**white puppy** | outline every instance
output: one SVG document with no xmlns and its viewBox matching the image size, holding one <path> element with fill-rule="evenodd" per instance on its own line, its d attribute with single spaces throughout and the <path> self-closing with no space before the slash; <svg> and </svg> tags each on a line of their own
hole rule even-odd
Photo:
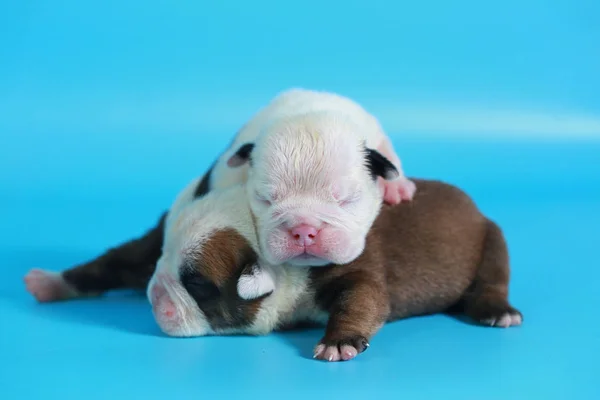
<svg viewBox="0 0 600 400">
<path fill-rule="evenodd" d="M 356 258 L 363 250 L 365 237 L 379 211 L 382 199 L 389 204 L 412 199 L 416 188 L 413 182 L 407 179 L 402 171 L 400 161 L 376 119 L 353 101 L 335 94 L 296 89 L 283 92 L 243 127 L 229 150 L 223 154 L 215 169 L 216 185 L 228 186 L 233 180 L 225 176 L 234 176 L 238 183 L 248 178 L 247 193 L 259 233 L 260 248 L 263 256 L 272 264 L 310 265 L 314 266 L 347 263 Z M 248 174 L 246 166 L 251 153 L 251 166 Z"/>
</svg>

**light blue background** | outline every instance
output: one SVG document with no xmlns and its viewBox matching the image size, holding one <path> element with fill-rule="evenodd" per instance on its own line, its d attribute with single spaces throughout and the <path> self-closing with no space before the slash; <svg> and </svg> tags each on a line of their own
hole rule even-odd
<svg viewBox="0 0 600 400">
<path fill-rule="evenodd" d="M 600 5 L 596 0 L 530 0 L 489 3 L 477 1 L 319 1 L 287 2 L 270 0 L 206 2 L 188 1 L 2 1 L 0 7 L 0 205 L 4 211 L 0 239 L 2 277 L 0 289 L 0 399 L 203 398 L 304 398 L 308 397 L 473 399 L 600 398 L 597 362 L 600 351 L 598 245 L 600 218 Z M 278 91 L 293 86 L 332 90 L 355 98 L 380 117 L 411 175 L 443 179 L 461 186 L 505 229 L 511 252 L 513 273 L 511 300 L 526 315 L 523 327 L 506 330 L 478 328 L 441 315 L 389 323 L 372 341 L 372 348 L 351 363 L 317 363 L 307 356 L 321 334 L 319 330 L 257 338 L 170 339 L 160 335 L 144 298 L 120 292 L 102 299 L 38 306 L 25 291 L 21 278 L 32 266 L 60 270 L 92 257 L 112 245 L 145 231 L 187 181 L 203 172 L 246 119 Z"/>
</svg>

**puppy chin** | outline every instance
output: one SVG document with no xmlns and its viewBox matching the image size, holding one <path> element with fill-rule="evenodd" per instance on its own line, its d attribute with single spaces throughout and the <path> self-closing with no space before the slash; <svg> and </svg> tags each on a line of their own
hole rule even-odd
<svg viewBox="0 0 600 400">
<path fill-rule="evenodd" d="M 349 263 L 356 259 L 364 250 L 365 240 L 361 235 L 352 238 L 350 232 L 345 231 L 333 228 L 327 228 L 322 230 L 319 238 L 314 245 L 305 248 L 294 245 L 288 238 L 285 232 L 275 229 L 267 236 L 266 242 L 261 245 L 263 255 L 266 261 L 273 265 L 287 264 L 291 266 L 304 267 L 321 267 L 333 264 L 339 265 Z"/>
<path fill-rule="evenodd" d="M 322 267 L 327 266 L 332 264 L 332 261 L 325 259 L 309 255 L 301 255 L 296 257 L 291 258 L 286 261 L 286 264 L 297 267 Z"/>
</svg>

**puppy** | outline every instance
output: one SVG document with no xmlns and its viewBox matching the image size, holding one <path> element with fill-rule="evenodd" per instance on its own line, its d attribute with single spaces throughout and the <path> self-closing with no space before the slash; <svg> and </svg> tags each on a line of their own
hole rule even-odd
<svg viewBox="0 0 600 400">
<path fill-rule="evenodd" d="M 259 234 L 260 249 L 265 259 L 272 264 L 286 263 L 298 266 L 310 266 L 349 263 L 362 252 L 366 235 L 379 211 L 382 199 L 389 204 L 398 204 L 402 199 L 411 200 L 417 186 L 402 173 L 400 161 L 376 119 L 352 100 L 330 93 L 293 89 L 280 95 L 243 128 L 235 144 L 246 150 L 245 157 L 239 157 L 240 151 L 232 155 L 227 166 L 242 166 L 251 161 L 247 176 L 247 194 Z M 371 175 L 365 173 L 365 167 L 369 168 Z M 379 185 L 372 184 L 374 178 Z"/>
<path fill-rule="evenodd" d="M 461 312 L 484 325 L 502 327 L 520 325 L 524 317 L 508 302 L 509 260 L 507 247 L 500 228 L 482 214 L 468 196 L 456 187 L 441 182 L 418 180 L 419 190 L 411 203 L 393 207 L 386 204 L 369 232 L 365 251 L 348 265 L 323 267 L 273 266 L 260 257 L 257 233 L 250 206 L 243 201 L 244 185 L 210 193 L 201 199 L 186 201 L 186 195 L 180 196 L 167 220 L 162 255 L 147 290 L 156 320 L 166 334 L 174 336 L 194 336 L 241 333 L 261 335 L 302 322 L 315 322 L 326 324 L 325 334 L 313 351 L 316 358 L 330 361 L 349 360 L 368 348 L 370 339 L 385 322 L 439 312 Z M 108 282 L 140 289 L 148 281 L 146 269 L 128 268 L 128 275 L 105 262 L 82 266 L 55 276 L 53 283 L 74 296 L 97 294 L 106 290 Z M 144 266 L 144 256 L 132 252 L 126 262 L 133 266 Z M 195 190 L 193 184 L 188 187 L 188 194 Z"/>
</svg>

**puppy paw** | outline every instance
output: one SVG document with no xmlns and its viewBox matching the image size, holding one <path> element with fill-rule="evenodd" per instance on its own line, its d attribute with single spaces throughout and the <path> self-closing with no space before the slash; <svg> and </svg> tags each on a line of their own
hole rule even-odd
<svg viewBox="0 0 600 400">
<path fill-rule="evenodd" d="M 481 324 L 493 327 L 498 327 L 507 328 L 513 326 L 520 326 L 523 322 L 523 316 L 519 311 L 508 305 L 490 305 L 484 309 L 480 309 L 476 318 Z"/>
<path fill-rule="evenodd" d="M 330 362 L 341 361 L 347 361 L 353 359 L 359 354 L 365 351 L 369 346 L 369 342 L 365 337 L 358 335 L 344 338 L 340 340 L 329 340 L 325 338 L 315 347 L 313 358 L 321 360 L 325 360 Z"/>
<path fill-rule="evenodd" d="M 482 324 L 487 325 L 494 327 L 498 327 L 507 328 L 513 326 L 520 326 L 523 320 L 522 315 L 518 312 L 507 312 L 497 316 L 486 319 L 480 321 Z"/>
<path fill-rule="evenodd" d="M 46 271 L 39 269 L 32 269 L 24 278 L 27 291 L 33 295 L 39 302 L 48 302 L 62 300 L 78 296 L 77 292 L 68 284 L 64 280 L 61 274 L 57 272 Z"/>
<path fill-rule="evenodd" d="M 413 198 L 416 191 L 416 184 L 412 181 L 408 179 L 404 178 L 400 178 L 393 181 L 383 181 L 383 188 L 384 194 L 383 196 L 384 202 L 390 205 L 396 205 L 404 201 L 411 201 Z"/>
</svg>

